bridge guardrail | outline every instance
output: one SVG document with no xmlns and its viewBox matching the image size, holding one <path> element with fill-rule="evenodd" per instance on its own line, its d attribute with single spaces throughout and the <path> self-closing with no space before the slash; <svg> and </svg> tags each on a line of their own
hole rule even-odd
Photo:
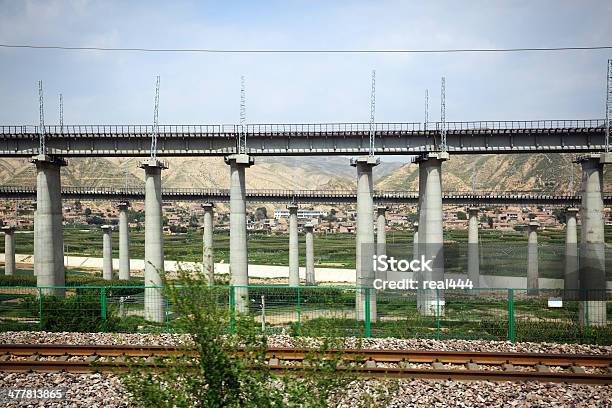
<svg viewBox="0 0 612 408">
<path fill-rule="evenodd" d="M 360 122 L 348 123 L 314 123 L 292 124 L 248 124 L 243 126 L 234 124 L 212 125 L 159 125 L 159 131 L 161 138 L 165 135 L 195 135 L 220 136 L 235 135 L 242 131 L 252 135 L 270 135 L 288 133 L 325 134 L 360 132 L 365 133 L 370 132 L 370 123 Z M 486 130 L 555 129 L 605 128 L 605 119 L 580 119 L 578 120 L 540 120 L 518 121 L 452 121 L 443 123 L 448 131 Z M 44 134 L 51 136 L 93 136 L 98 135 L 113 136 L 148 135 L 153 133 L 153 125 L 45 125 Z M 417 132 L 425 130 L 439 132 L 442 127 L 442 122 L 387 122 L 373 124 L 375 132 Z M 37 136 L 40 132 L 39 126 L 29 125 L 9 125 L 0 127 L 0 135 L 9 135 Z"/>
</svg>

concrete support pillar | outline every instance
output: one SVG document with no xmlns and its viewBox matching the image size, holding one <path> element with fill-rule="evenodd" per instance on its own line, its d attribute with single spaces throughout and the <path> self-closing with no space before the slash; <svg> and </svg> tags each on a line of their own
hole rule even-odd
<svg viewBox="0 0 612 408">
<path fill-rule="evenodd" d="M 432 271 L 422 271 L 421 276 L 421 281 L 442 281 L 444 277 L 443 225 L 442 198 L 442 176 L 441 167 L 443 162 L 450 158 L 447 152 L 432 152 L 418 160 L 420 168 L 419 175 L 423 178 L 419 180 L 421 203 L 419 218 L 419 255 L 424 256 L 426 260 L 432 260 Z M 444 315 L 444 290 L 424 289 L 422 293 L 422 298 L 420 306 L 417 298 L 417 305 L 421 314 L 426 315 Z"/>
<path fill-rule="evenodd" d="M 313 226 L 310 222 L 304 225 L 305 234 L 306 250 L 306 267 L 305 271 L 306 285 L 308 286 L 312 286 L 316 285 L 314 266 L 314 247 Z"/>
<path fill-rule="evenodd" d="M 578 295 L 575 291 L 579 288 L 579 273 L 577 227 L 576 215 L 580 209 L 576 208 L 568 208 L 566 211 L 566 229 L 565 252 L 564 279 L 564 289 L 572 291 L 565 294 L 565 298 L 577 299 Z"/>
<path fill-rule="evenodd" d="M 39 250 L 37 249 L 38 243 L 38 241 L 37 236 L 38 238 L 37 230 L 38 224 L 39 224 L 37 220 L 37 206 L 36 201 L 32 201 L 31 204 L 33 208 L 33 247 L 34 257 L 35 257 L 38 252 L 39 254 Z M 33 275 L 36 276 L 37 274 L 38 263 L 35 258 L 34 258 L 33 271 Z"/>
<path fill-rule="evenodd" d="M 298 221 L 297 217 L 298 205 L 292 204 L 287 206 L 289 213 L 289 274 L 288 281 L 289 286 L 299 286 L 300 282 L 299 275 L 299 250 Z"/>
<path fill-rule="evenodd" d="M 113 271 L 112 252 L 112 225 L 103 225 L 101 228 L 103 232 L 103 280 L 112 280 L 113 276 L 112 271 Z"/>
<path fill-rule="evenodd" d="M 539 273 L 538 266 L 539 268 L 538 253 L 538 243 L 537 232 L 539 225 L 539 223 L 531 221 L 528 225 L 528 243 L 527 266 L 527 289 L 531 290 L 539 288 Z M 537 291 L 528 291 L 528 295 L 537 295 Z"/>
<path fill-rule="evenodd" d="M 167 168 L 163 162 L 151 159 L 143 161 L 139 166 L 145 170 L 145 260 L 144 285 L 154 287 L 145 289 L 145 319 L 150 321 L 161 322 L 165 321 L 165 307 L 162 289 L 155 287 L 161 287 L 163 283 L 161 277 L 164 272 L 163 224 L 161 185 L 161 171 Z"/>
<path fill-rule="evenodd" d="M 32 161 L 37 167 L 37 192 L 36 239 L 38 243 L 34 249 L 38 252 L 34 254 L 35 268 L 37 275 L 37 286 L 41 287 L 56 286 L 65 286 L 63 235 L 63 221 L 61 191 L 61 182 L 60 169 L 68 163 L 62 158 L 42 154 L 33 157 Z M 64 296 L 65 289 L 44 289 L 43 294 L 49 295 Z"/>
<path fill-rule="evenodd" d="M 377 206 L 377 215 L 376 224 L 377 228 L 376 239 L 376 253 L 378 256 L 386 254 L 386 214 L 387 206 Z M 381 279 L 386 282 L 387 278 L 387 271 L 379 271 L 376 276 L 376 278 Z"/>
<path fill-rule="evenodd" d="M 224 158 L 226 163 L 230 166 L 230 261 L 231 285 L 238 287 L 234 289 L 236 310 L 239 312 L 244 313 L 248 311 L 248 290 L 245 286 L 249 284 L 248 274 L 246 205 L 245 169 L 254 164 L 254 159 L 248 155 L 244 154 L 235 154 Z"/>
<path fill-rule="evenodd" d="M 362 157 L 351 160 L 351 165 L 357 168 L 357 216 L 356 239 L 356 281 L 357 285 L 356 298 L 356 316 L 358 320 L 365 320 L 365 293 L 362 289 L 369 288 L 370 306 L 370 320 L 375 321 L 377 317 L 376 298 L 376 292 L 373 287 L 374 273 L 372 260 L 375 252 L 375 243 L 374 239 L 373 218 L 374 207 L 373 200 L 373 191 L 372 168 L 380 163 L 379 158 L 371 157 Z"/>
<path fill-rule="evenodd" d="M 5 226 L 1 228 L 5 235 L 5 275 L 9 276 L 15 274 L 16 267 L 15 260 L 15 245 L 14 236 L 15 228 L 12 226 Z"/>
<path fill-rule="evenodd" d="M 480 286 L 479 257 L 479 235 L 478 208 L 469 208 L 468 211 L 469 216 L 468 227 L 468 278 L 473 284 L 475 288 L 481 287 Z"/>
<path fill-rule="evenodd" d="M 129 231 L 127 210 L 129 206 L 129 202 L 121 202 L 118 204 L 119 214 L 119 280 L 126 280 L 130 279 L 130 266 L 129 243 Z"/>
<path fill-rule="evenodd" d="M 419 223 L 414 221 L 413 226 L 413 259 L 417 259 L 419 255 L 419 247 L 418 249 L 419 243 Z"/>
<path fill-rule="evenodd" d="M 205 203 L 201 205 L 204 210 L 203 228 L 203 272 L 206 278 L 208 285 L 214 285 L 214 265 L 213 242 L 213 215 L 214 205 L 211 203 Z"/>
<path fill-rule="evenodd" d="M 579 260 L 579 283 L 583 300 L 581 304 L 581 323 L 588 325 L 599 326 L 607 324 L 606 297 L 605 249 L 604 236 L 603 201 L 603 168 L 605 164 L 612 164 L 612 154 L 590 154 L 578 157 L 577 161 L 582 165 L 582 187 L 581 220 L 582 224 Z"/>
</svg>

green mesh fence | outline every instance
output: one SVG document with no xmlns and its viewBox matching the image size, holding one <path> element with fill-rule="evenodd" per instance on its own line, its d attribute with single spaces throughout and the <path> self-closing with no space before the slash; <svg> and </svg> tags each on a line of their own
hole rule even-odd
<svg viewBox="0 0 612 408">
<path fill-rule="evenodd" d="M 593 293 L 555 289 L 473 289 L 426 291 L 406 290 L 378 290 L 348 286 L 326 287 L 251 286 L 247 287 L 226 287 L 216 287 L 215 306 L 230 311 L 227 331 L 232 333 L 237 315 L 247 313 L 262 331 L 268 334 L 284 334 L 296 336 L 335 335 L 340 336 L 452 339 L 469 339 L 612 344 L 612 291 L 604 290 Z M 127 332 L 158 331 L 177 331 L 181 317 L 177 307 L 170 301 L 166 289 L 137 286 L 90 286 L 45 288 L 0 286 L 0 331 L 23 330 L 72 331 L 88 332 L 105 331 Z M 188 297 L 198 296 L 192 288 L 178 288 Z M 243 296 L 244 309 L 240 311 L 237 296 Z M 52 295 L 64 293 L 64 297 Z"/>
</svg>

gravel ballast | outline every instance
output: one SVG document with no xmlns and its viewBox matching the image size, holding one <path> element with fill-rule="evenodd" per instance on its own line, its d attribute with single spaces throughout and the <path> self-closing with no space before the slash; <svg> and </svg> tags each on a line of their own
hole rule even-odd
<svg viewBox="0 0 612 408">
<path fill-rule="evenodd" d="M 482 340 L 443 340 L 421 339 L 371 338 L 364 339 L 346 338 L 344 342 L 344 347 L 358 347 L 368 349 L 386 349 L 458 351 L 519 352 L 597 354 L 612 354 L 612 346 L 608 346 L 581 344 L 572 344 L 490 341 Z M 192 344 L 189 335 L 164 333 L 160 334 L 132 333 L 85 333 L 63 332 L 33 332 L 19 331 L 17 332 L 0 332 L 0 344 L 77 344 L 87 345 L 91 344 L 108 345 L 154 345 L 177 346 Z M 312 341 L 308 339 L 279 335 L 268 336 L 268 343 L 270 347 L 295 347 L 306 346 Z"/>
<path fill-rule="evenodd" d="M 347 399 L 338 406 L 347 408 L 356 406 L 355 398 L 364 393 L 369 394 L 371 390 L 386 391 L 391 389 L 388 407 L 420 407 L 424 406 L 455 407 L 610 407 L 612 399 L 612 386 L 573 384 L 492 382 L 485 381 L 459 382 L 436 380 L 399 380 L 399 387 L 385 387 L 385 380 L 360 380 L 352 383 L 348 388 Z M 119 377 L 109 374 L 29 373 L 0 373 L 0 388 L 61 388 L 66 390 L 66 398 L 60 401 L 24 400 L 1 401 L 2 406 L 12 407 L 41 406 L 72 407 L 86 406 L 90 408 L 107 407 L 132 407 L 123 391 Z"/>
<path fill-rule="evenodd" d="M 461 407 L 612 407 L 612 386 L 606 385 L 566 384 L 526 382 L 522 383 L 477 381 L 460 382 L 437 380 L 400 380 L 398 388 L 393 387 L 389 407 L 445 406 Z M 130 407 L 118 377 L 110 374 L 28 373 L 0 373 L 0 388 L 62 388 L 67 390 L 66 399 L 61 401 L 41 401 L 25 400 L 1 401 L 0 405 L 9 406 L 116 407 Z M 555 353 L 612 354 L 612 346 L 545 343 L 517 343 L 477 340 L 443 340 L 383 338 L 379 339 L 366 339 L 346 338 L 343 346 L 376 349 L 397 349 L 455 351 L 539 352 Z M 0 336 L 0 344 L 42 344 L 157 345 L 178 346 L 192 344 L 189 336 L 169 333 L 155 334 L 23 332 L 2 332 Z M 384 388 L 385 380 L 357 380 L 349 386 L 347 400 L 340 407 L 355 407 L 353 397 L 369 390 Z M 278 335 L 269 337 L 269 346 L 274 347 L 296 347 L 310 345 L 317 340 Z"/>
</svg>

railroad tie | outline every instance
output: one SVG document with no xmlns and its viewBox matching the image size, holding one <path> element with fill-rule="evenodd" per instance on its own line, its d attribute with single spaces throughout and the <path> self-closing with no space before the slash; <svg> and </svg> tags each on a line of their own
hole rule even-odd
<svg viewBox="0 0 612 408">
<path fill-rule="evenodd" d="M 11 355 L 7 353 L 8 354 L 2 354 L 4 355 L 0 356 L 0 361 L 6 361 L 10 360 Z"/>
<path fill-rule="evenodd" d="M 280 360 L 278 358 L 274 357 L 269 359 L 268 364 L 270 366 L 279 366 L 280 364 Z"/>
<path fill-rule="evenodd" d="M 466 367 L 468 370 L 472 370 L 476 371 L 480 369 L 478 364 L 472 362 L 468 362 L 466 365 Z"/>
<path fill-rule="evenodd" d="M 571 372 L 576 373 L 584 373 L 586 372 L 584 368 L 580 366 L 578 366 L 574 365 L 570 367 Z"/>
<path fill-rule="evenodd" d="M 377 366 L 376 361 L 371 359 L 370 359 L 365 362 L 365 368 L 369 368 L 368 369 L 372 368 L 376 368 Z"/>
<path fill-rule="evenodd" d="M 441 362 L 437 361 L 432 363 L 432 368 L 437 370 L 441 370 L 444 369 L 444 365 Z"/>
<path fill-rule="evenodd" d="M 548 366 L 541 364 L 536 364 L 535 367 L 537 372 L 551 372 L 550 368 Z"/>
<path fill-rule="evenodd" d="M 69 361 L 67 360 L 71 357 L 69 355 L 65 354 L 63 355 L 58 357 L 57 361 L 64 362 Z"/>
<path fill-rule="evenodd" d="M 89 356 L 83 361 L 90 363 L 92 363 L 96 361 L 99 357 L 98 355 L 94 354 Z"/>
<path fill-rule="evenodd" d="M 33 354 L 29 356 L 28 355 L 27 361 L 37 361 L 39 357 L 40 357 L 38 353 L 35 353 Z"/>
<path fill-rule="evenodd" d="M 510 363 L 505 363 L 503 364 L 502 365 L 502 370 L 507 371 L 516 371 L 515 367 Z"/>
</svg>

